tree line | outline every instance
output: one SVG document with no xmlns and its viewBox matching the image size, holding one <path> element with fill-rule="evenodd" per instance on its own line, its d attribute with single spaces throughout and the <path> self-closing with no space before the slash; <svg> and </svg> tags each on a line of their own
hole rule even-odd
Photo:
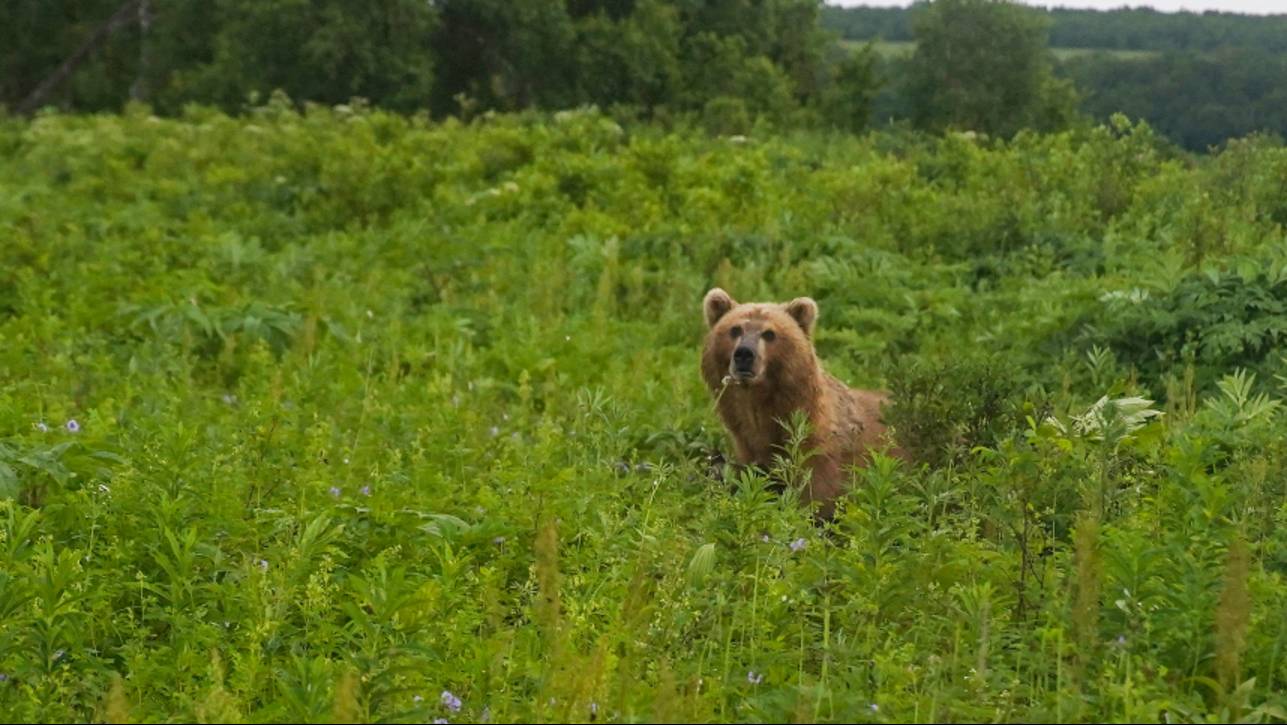
<svg viewBox="0 0 1287 725">
<path fill-rule="evenodd" d="M 1287 130 L 1287 68 L 1272 50 L 1287 42 L 1287 19 L 1126 11 L 1037 11 L 1002 0 L 935 0 L 904 9 L 830 7 L 811 0 L 373 0 L 27 0 L 0 5 L 0 106 L 22 114 L 50 105 L 73 111 L 117 110 L 130 100 L 146 102 L 159 114 L 179 113 L 187 103 L 209 104 L 234 112 L 279 90 L 296 100 L 338 105 L 357 97 L 393 110 L 445 116 L 593 104 L 618 114 L 664 122 L 690 117 L 719 132 L 743 132 L 760 120 L 783 126 L 826 126 L 859 131 L 876 119 L 936 131 L 957 127 L 1006 137 L 1024 128 L 1055 130 L 1076 122 L 1079 112 L 1100 119 L 1120 110 L 1141 118 L 1195 150 L 1257 129 Z M 916 40 L 914 55 L 892 58 L 836 40 Z M 1050 45 L 1158 52 L 1142 58 L 1093 53 L 1059 62 L 1049 51 Z"/>
<path fill-rule="evenodd" d="M 1187 12 L 1161 12 L 1148 7 L 1122 8 L 1105 11 L 1076 9 L 1057 7 L 1049 10 L 1038 8 L 1032 10 L 1048 18 L 1050 43 L 1055 47 L 1155 51 L 1194 51 L 1213 50 L 1230 46 L 1258 47 L 1268 51 L 1287 51 L 1287 15 L 1257 16 L 1211 11 L 1201 13 Z M 909 8 L 856 7 L 824 6 L 819 17 L 824 26 L 849 39 L 862 40 L 879 38 L 890 41 L 909 41 L 914 39 L 913 18 L 920 7 L 929 3 L 921 0 Z"/>
<path fill-rule="evenodd" d="M 1196 152 L 1258 130 L 1287 135 L 1287 15 L 1253 16 L 1214 12 L 1163 13 L 1147 8 L 1125 8 L 1109 11 L 1060 9 L 1028 11 L 1045 20 L 1050 47 L 1087 50 L 1050 63 L 1055 74 L 1077 88 L 1079 110 L 1097 121 L 1119 112 L 1143 120 L 1179 144 Z M 917 41 L 916 21 L 929 3 L 920 2 L 909 8 L 822 8 L 820 24 L 849 41 Z M 887 91 L 876 100 L 878 118 L 913 117 L 904 94 Z M 910 74 L 909 66 L 898 58 L 885 58 L 878 73 L 894 81 Z"/>
<path fill-rule="evenodd" d="M 280 88 L 293 99 L 337 104 L 358 96 L 385 108 L 443 115 L 594 104 L 650 115 L 697 113 L 733 123 L 763 115 L 779 121 L 790 116 L 853 127 L 853 119 L 865 119 L 866 61 L 838 53 L 819 23 L 817 0 L 372 0 L 360 3 L 336 0 L 40 0 L 0 5 L 0 103 L 13 110 L 48 105 L 83 111 L 116 109 L 129 99 L 146 101 L 161 113 L 175 113 L 188 103 L 214 104 L 233 111 Z M 59 78 L 58 69 L 80 54 L 75 71 Z"/>
</svg>

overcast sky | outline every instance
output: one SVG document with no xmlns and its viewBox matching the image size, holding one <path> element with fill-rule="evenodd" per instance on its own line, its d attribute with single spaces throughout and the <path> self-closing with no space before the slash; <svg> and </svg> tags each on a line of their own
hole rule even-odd
<svg viewBox="0 0 1287 725">
<path fill-rule="evenodd" d="M 1040 6 L 1059 6 L 1076 8 L 1113 9 L 1125 6 L 1147 6 L 1162 11 L 1187 10 L 1197 12 L 1212 10 L 1231 12 L 1263 14 L 1287 14 L 1287 0 L 1146 0 L 1142 2 L 1138 0 L 1063 0 L 1052 2 L 1044 0 L 1022 0 L 1026 4 Z M 825 0 L 829 4 L 848 6 L 908 6 L 911 0 Z"/>
</svg>

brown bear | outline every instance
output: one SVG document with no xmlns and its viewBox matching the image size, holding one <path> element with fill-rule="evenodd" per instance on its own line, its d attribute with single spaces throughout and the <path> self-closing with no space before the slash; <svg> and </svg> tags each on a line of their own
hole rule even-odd
<svg viewBox="0 0 1287 725">
<path fill-rule="evenodd" d="M 768 467 L 776 454 L 781 456 L 788 434 L 783 424 L 796 411 L 802 411 L 808 419 L 810 435 L 802 449 L 814 452 L 807 465 L 811 473 L 802 494 L 823 520 L 833 517 L 836 499 L 843 491 L 849 476 L 847 466 L 867 466 L 870 450 L 880 448 L 888 442 L 880 408 L 889 400 L 886 393 L 851 389 L 825 371 L 817 357 L 812 339 L 819 308 L 814 300 L 803 296 L 785 304 L 767 303 L 738 304 L 723 290 L 717 287 L 706 294 L 703 305 L 709 329 L 701 362 L 702 377 L 716 400 L 719 414 L 732 437 L 738 464 Z M 902 452 L 894 448 L 891 454 L 902 458 Z"/>
</svg>

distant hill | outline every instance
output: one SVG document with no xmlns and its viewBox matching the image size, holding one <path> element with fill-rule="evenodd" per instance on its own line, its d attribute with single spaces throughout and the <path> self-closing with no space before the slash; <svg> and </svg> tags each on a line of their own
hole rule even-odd
<svg viewBox="0 0 1287 725">
<path fill-rule="evenodd" d="M 1194 13 L 1190 12 L 1166 13 L 1144 8 L 1101 11 L 1060 8 L 1049 10 L 1033 8 L 1050 19 L 1050 45 L 1055 48 L 1155 51 L 1208 51 L 1228 47 L 1252 47 L 1271 52 L 1287 52 L 1287 15 L 1257 16 L 1216 12 Z M 896 8 L 842 7 L 826 5 L 821 12 L 820 23 L 846 40 L 912 41 L 912 18 L 916 8 Z"/>
<path fill-rule="evenodd" d="M 1287 15 L 1255 16 L 1226 13 L 1164 13 L 1148 9 L 1123 9 L 1108 11 L 1033 8 L 1049 19 L 1049 46 L 1056 60 L 1056 73 L 1073 81 L 1081 95 L 1083 112 L 1100 121 L 1118 112 L 1142 119 L 1180 145 L 1199 152 L 1228 140 L 1261 131 L 1287 137 Z M 904 118 L 907 108 L 899 93 L 900 65 L 915 52 L 913 21 L 917 8 L 845 8 L 825 6 L 820 16 L 820 25 L 840 36 L 842 47 L 856 48 L 872 42 L 888 84 L 877 97 L 873 115 L 879 119 Z"/>
</svg>

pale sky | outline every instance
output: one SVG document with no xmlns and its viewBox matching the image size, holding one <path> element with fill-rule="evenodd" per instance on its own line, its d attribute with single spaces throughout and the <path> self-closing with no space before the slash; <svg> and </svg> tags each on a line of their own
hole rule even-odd
<svg viewBox="0 0 1287 725">
<path fill-rule="evenodd" d="M 1287 14 L 1287 0 L 1057 0 L 1053 1 L 1041 0 L 1021 0 L 1025 4 L 1037 6 L 1059 6 L 1073 8 L 1085 8 L 1101 10 L 1116 9 L 1126 6 L 1148 6 L 1160 11 L 1173 11 L 1186 10 L 1194 12 L 1200 12 L 1208 10 L 1256 14 Z M 846 6 L 908 6 L 911 0 L 826 0 L 827 4 Z"/>
</svg>

